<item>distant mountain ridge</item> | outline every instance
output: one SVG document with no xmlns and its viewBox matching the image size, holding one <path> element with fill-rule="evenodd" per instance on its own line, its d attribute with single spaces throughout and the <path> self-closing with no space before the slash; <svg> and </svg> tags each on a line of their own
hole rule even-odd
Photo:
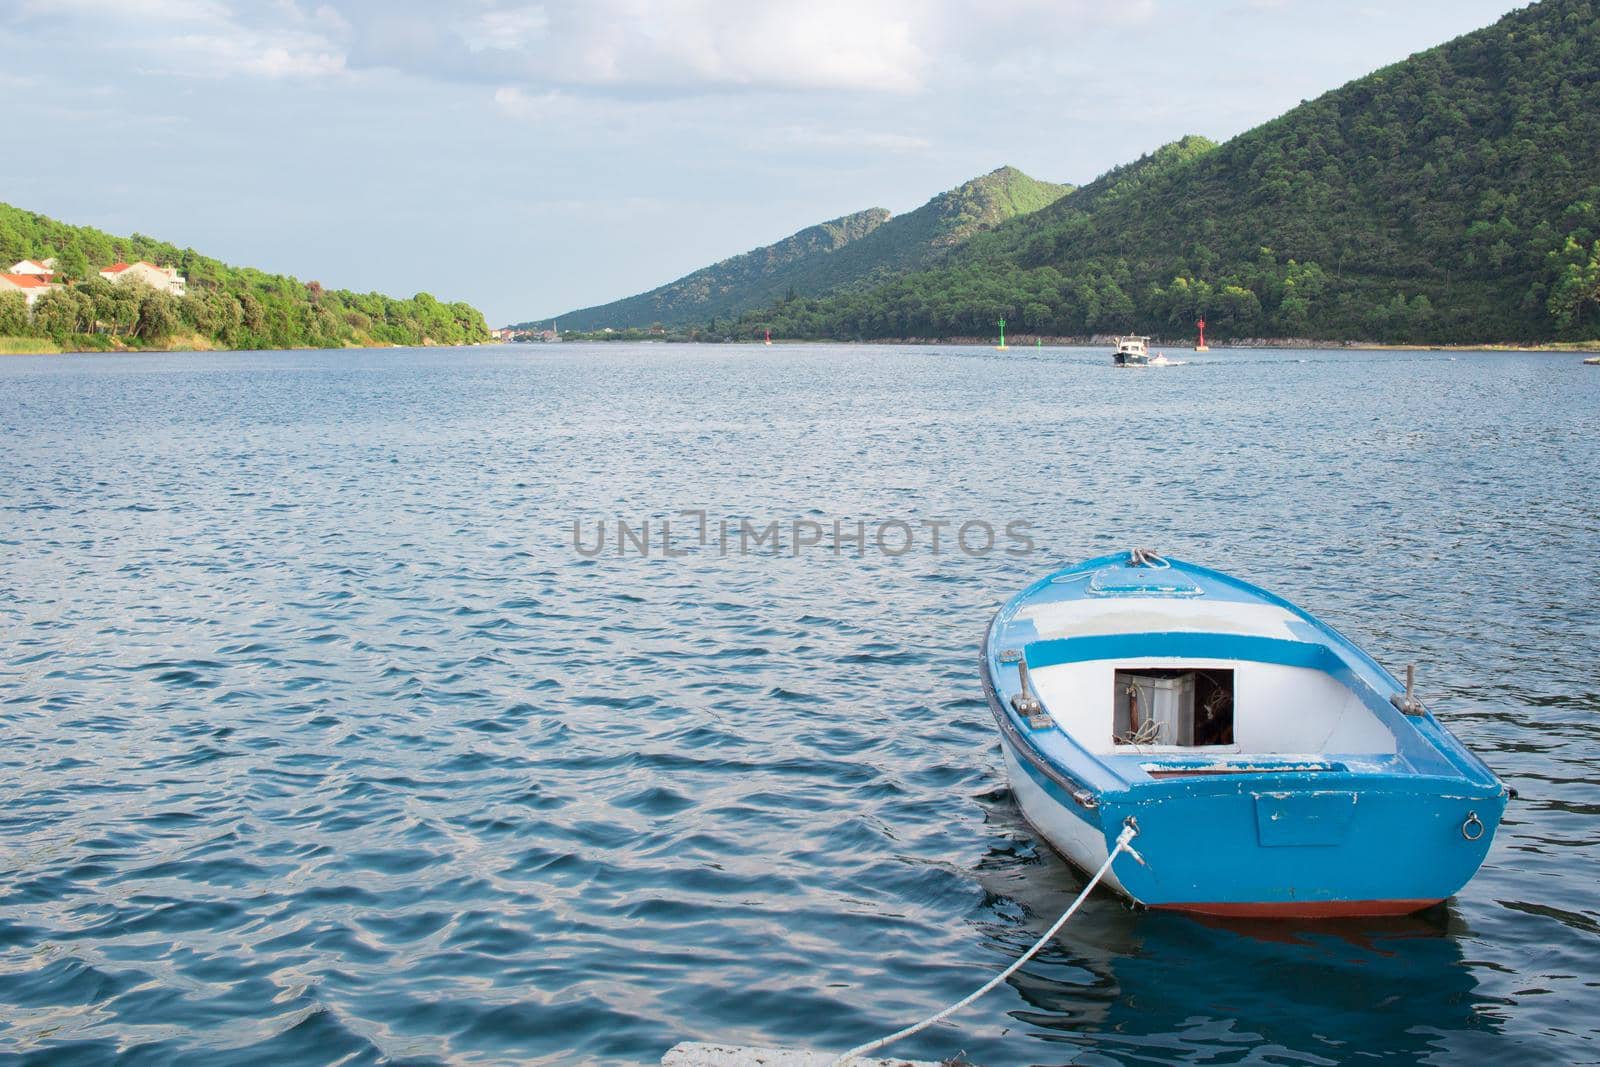
<svg viewBox="0 0 1600 1067">
<path fill-rule="evenodd" d="M 1070 191 L 1070 187 L 1039 181 L 1008 165 L 939 195 L 914 211 L 895 217 L 883 208 L 872 208 L 804 229 L 783 240 L 722 261 L 647 292 L 606 304 L 568 312 L 555 318 L 563 329 L 640 328 L 659 323 L 669 327 L 729 320 L 791 296 L 813 297 L 868 288 L 909 271 L 923 269 L 938 263 L 972 237 L 1017 216 L 1042 209 Z"/>
<path fill-rule="evenodd" d="M 890 220 L 860 240 L 810 264 L 803 280 L 795 285 L 798 295 L 809 296 L 868 288 L 906 272 L 924 269 L 943 261 L 971 239 L 1009 221 L 1046 208 L 1072 191 L 1072 186 L 1041 182 L 1010 166 L 1005 166 L 936 196 L 920 208 Z"/>
<path fill-rule="evenodd" d="M 1600 0 L 1542 0 L 1497 22 L 1332 90 L 1218 146 L 1188 137 L 966 242 L 935 269 L 902 275 L 872 290 L 794 301 L 747 316 L 733 336 L 861 338 L 991 336 L 1000 317 L 1015 331 L 1063 337 L 1130 332 L 1189 337 L 1201 315 L 1215 337 L 1290 337 L 1420 343 L 1581 340 L 1600 336 Z"/>
<path fill-rule="evenodd" d="M 649 291 L 607 304 L 573 311 L 554 317 L 561 328 L 583 330 L 609 326 L 617 328 L 646 327 L 654 323 L 674 325 L 720 316 L 727 320 L 752 307 L 764 306 L 782 297 L 800 271 L 801 265 L 865 237 L 888 221 L 891 213 L 881 208 L 871 208 L 809 227 L 782 240 L 724 260 Z M 527 328 L 536 324 L 528 321 L 512 328 Z"/>
</svg>

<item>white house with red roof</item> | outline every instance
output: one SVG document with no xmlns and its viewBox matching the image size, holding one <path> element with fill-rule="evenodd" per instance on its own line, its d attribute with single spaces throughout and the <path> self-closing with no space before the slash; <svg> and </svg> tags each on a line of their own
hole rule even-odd
<svg viewBox="0 0 1600 1067">
<path fill-rule="evenodd" d="M 21 292 L 30 310 L 41 296 L 58 287 L 51 284 L 47 279 L 36 274 L 10 272 L 0 273 L 0 292 Z"/>
<path fill-rule="evenodd" d="M 10 267 L 9 273 L 30 275 L 42 277 L 48 281 L 54 276 L 56 261 L 53 257 L 40 260 L 24 259 Z"/>
<path fill-rule="evenodd" d="M 143 260 L 132 264 L 119 262 L 98 272 L 101 277 L 118 284 L 130 278 L 136 279 L 158 290 L 168 292 L 176 296 L 183 296 L 186 290 L 186 279 L 173 268 L 160 267 Z"/>
</svg>

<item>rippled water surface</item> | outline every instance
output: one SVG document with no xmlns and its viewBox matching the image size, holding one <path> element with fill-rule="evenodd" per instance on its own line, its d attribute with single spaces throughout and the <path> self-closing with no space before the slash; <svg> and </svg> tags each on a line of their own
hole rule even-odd
<svg viewBox="0 0 1600 1067">
<path fill-rule="evenodd" d="M 840 1049 L 912 1021 L 973 989 L 1039 935 L 1083 883 L 1019 818 L 975 672 L 979 633 L 999 600 L 1058 563 L 1140 543 L 1239 573 L 1319 612 L 1393 668 L 1414 660 L 1434 709 L 1521 792 L 1480 876 L 1448 904 L 1409 920 L 1251 926 L 1137 912 L 1098 896 L 1048 951 L 984 1001 L 896 1051 L 989 1064 L 1600 1061 L 1600 563 L 1600 371 L 1570 356 L 1215 351 L 1179 368 L 1118 372 L 1100 351 L 567 345 L 459 350 L 0 359 L 0 1059 L 88 1063 L 651 1062 L 683 1038 Z M 905 521 L 921 539 L 905 554 L 717 550 L 718 521 Z M 678 556 L 602 554 L 575 551 L 571 523 L 671 517 L 681 508 L 708 512 L 708 545 L 691 544 L 697 519 L 675 517 Z M 930 550 L 923 520 L 1029 522 L 1039 551 L 1021 556 Z"/>
</svg>

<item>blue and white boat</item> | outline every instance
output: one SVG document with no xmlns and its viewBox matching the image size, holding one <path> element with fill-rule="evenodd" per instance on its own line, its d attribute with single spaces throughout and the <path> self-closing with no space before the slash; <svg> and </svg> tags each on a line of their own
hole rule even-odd
<svg viewBox="0 0 1600 1067">
<path fill-rule="evenodd" d="M 988 629 L 982 656 L 983 677 L 1016 799 L 1028 821 L 1057 849 L 1085 871 L 1100 868 L 1126 825 L 1135 826 L 1134 852 L 1116 856 L 1106 881 L 1139 905 L 1226 916 L 1321 917 L 1410 913 L 1457 893 L 1481 866 L 1512 791 L 1387 671 L 1333 628 L 1279 597 L 1222 573 L 1137 550 L 1080 563 L 1034 583 L 1003 605 Z"/>
</svg>

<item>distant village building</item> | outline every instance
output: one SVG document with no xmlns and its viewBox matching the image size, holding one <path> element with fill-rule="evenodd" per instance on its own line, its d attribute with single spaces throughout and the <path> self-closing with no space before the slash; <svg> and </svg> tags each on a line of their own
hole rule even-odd
<svg viewBox="0 0 1600 1067">
<path fill-rule="evenodd" d="M 57 261 L 53 258 L 39 259 L 24 259 L 12 265 L 9 271 L 0 272 L 0 292 L 21 292 L 30 310 L 44 294 L 62 287 L 55 283 Z M 126 279 L 135 278 L 155 289 L 182 297 L 186 290 L 186 279 L 173 268 L 160 267 L 146 261 L 130 263 L 119 262 L 98 272 L 101 277 L 117 285 Z"/>
<path fill-rule="evenodd" d="M 22 292 L 30 310 L 39 298 L 57 287 L 49 282 L 46 277 L 29 273 L 8 272 L 0 274 L 0 292 Z"/>
<path fill-rule="evenodd" d="M 55 273 L 56 259 L 51 258 L 40 260 L 24 259 L 11 266 L 9 273 L 41 277 L 48 281 L 52 279 Z"/>
<path fill-rule="evenodd" d="M 132 264 L 119 262 L 98 272 L 101 277 L 113 283 L 119 284 L 126 279 L 135 278 L 156 289 L 177 296 L 184 296 L 186 289 L 186 279 L 178 274 L 174 268 L 159 267 L 146 261 L 140 261 Z"/>
</svg>

